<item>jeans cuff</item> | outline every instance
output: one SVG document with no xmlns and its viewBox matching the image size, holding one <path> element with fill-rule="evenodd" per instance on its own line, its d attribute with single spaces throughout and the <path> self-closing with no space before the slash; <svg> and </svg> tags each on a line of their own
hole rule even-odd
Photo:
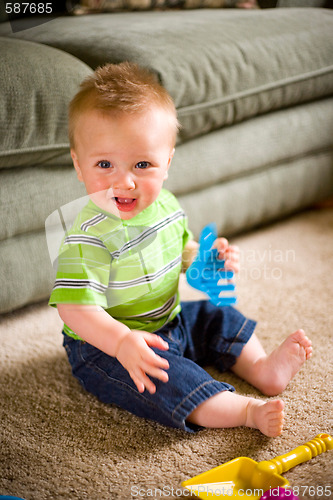
<svg viewBox="0 0 333 500">
<path fill-rule="evenodd" d="M 188 432 L 195 432 L 203 428 L 199 426 L 186 421 L 187 417 L 202 403 L 211 397 L 223 391 L 235 391 L 234 387 L 227 383 L 212 380 L 210 381 L 206 381 L 200 386 L 190 393 L 173 411 L 172 418 L 177 426 Z"/>
</svg>

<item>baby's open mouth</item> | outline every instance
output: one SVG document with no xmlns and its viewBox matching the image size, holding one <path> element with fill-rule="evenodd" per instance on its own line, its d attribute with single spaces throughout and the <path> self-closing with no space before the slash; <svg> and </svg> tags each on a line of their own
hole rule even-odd
<svg viewBox="0 0 333 500">
<path fill-rule="evenodd" d="M 135 207 L 137 200 L 138 199 L 132 198 L 128 198 L 114 197 L 112 198 L 116 205 L 119 210 L 124 211 L 131 211 Z"/>
</svg>

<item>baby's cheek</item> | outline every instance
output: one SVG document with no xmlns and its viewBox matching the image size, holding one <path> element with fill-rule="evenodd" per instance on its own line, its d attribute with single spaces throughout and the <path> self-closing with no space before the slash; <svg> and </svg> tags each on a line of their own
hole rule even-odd
<svg viewBox="0 0 333 500">
<path fill-rule="evenodd" d="M 144 185 L 142 187 L 147 195 L 155 199 L 156 199 L 161 190 L 163 183 L 163 181 L 154 179 L 150 179 L 145 181 Z"/>
</svg>

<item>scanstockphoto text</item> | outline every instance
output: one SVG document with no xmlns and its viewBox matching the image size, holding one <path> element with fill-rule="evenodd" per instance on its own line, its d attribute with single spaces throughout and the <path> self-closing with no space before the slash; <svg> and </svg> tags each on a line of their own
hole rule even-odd
<svg viewBox="0 0 333 500">
<path fill-rule="evenodd" d="M 294 249 L 282 249 L 274 248 L 269 244 L 265 249 L 261 250 L 257 249 L 241 249 L 240 256 L 240 271 L 235 275 L 237 281 L 251 279 L 249 280 L 258 281 L 262 279 L 267 280 L 280 280 L 284 278 L 284 268 L 285 264 L 292 266 L 296 261 L 296 253 Z M 218 280 L 218 266 L 213 271 L 213 279 L 215 274 L 215 279 Z M 203 260 L 207 262 L 209 267 L 209 257 L 202 256 Z M 204 267 L 203 272 L 203 279 L 204 277 L 205 269 Z M 194 269 L 189 272 L 198 272 Z M 221 266 L 223 265 L 223 261 L 221 261 Z M 192 276 L 194 279 L 198 276 Z"/>
<path fill-rule="evenodd" d="M 201 494 L 205 494 L 213 498 L 217 497 L 226 498 L 233 496 L 233 487 L 227 485 L 218 487 L 208 484 L 202 484 L 198 485 L 190 485 L 185 488 L 176 488 L 172 486 L 164 486 L 160 488 L 156 487 L 140 487 L 136 485 L 131 486 L 131 498 L 169 498 L 180 498 L 189 497 L 193 498 L 197 497 Z M 272 498 L 280 498 L 282 488 L 285 500 L 294 495 L 304 498 L 330 498 L 332 494 L 332 487 L 328 485 L 305 485 L 301 486 L 295 486 L 277 487 L 272 490 Z M 237 489 L 237 493 L 238 497 L 251 498 L 255 497 L 259 498 L 265 494 L 264 489 Z"/>
<path fill-rule="evenodd" d="M 210 484 L 203 484 L 201 485 L 197 485 L 187 486 L 186 489 L 180 488 L 176 488 L 172 486 L 164 486 L 160 488 L 156 487 L 140 487 L 136 485 L 131 486 L 131 498 L 173 498 L 182 498 L 186 497 L 193 498 L 197 497 L 203 493 L 209 495 L 213 498 L 218 497 L 225 497 L 229 498 L 233 496 L 233 488 L 229 486 L 223 486 L 210 488 Z M 258 489 L 254 490 L 237 490 L 238 496 L 251 497 L 253 494 L 260 497 L 265 493 L 262 489 Z"/>
<path fill-rule="evenodd" d="M 238 279 L 249 279 L 256 281 L 263 279 L 266 280 L 280 280 L 284 278 L 285 268 L 285 264 L 292 266 L 296 261 L 296 253 L 294 249 L 285 249 L 273 248 L 270 244 L 262 250 L 256 249 L 242 249 L 240 256 L 241 267 L 238 275 Z"/>
</svg>

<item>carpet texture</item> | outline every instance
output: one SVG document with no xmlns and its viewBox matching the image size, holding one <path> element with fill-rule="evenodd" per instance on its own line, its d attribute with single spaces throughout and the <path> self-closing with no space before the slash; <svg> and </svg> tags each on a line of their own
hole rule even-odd
<svg viewBox="0 0 333 500">
<path fill-rule="evenodd" d="M 300 327 L 304 328 L 313 341 L 314 354 L 289 385 L 283 395 L 286 406 L 285 432 L 278 438 L 266 438 L 259 431 L 245 428 L 200 431 L 194 434 L 166 428 L 137 418 L 118 408 L 106 406 L 84 392 L 73 377 L 61 344 L 61 323 L 55 310 L 42 303 L 2 316 L 0 323 L 1 359 L 0 371 L 1 405 L 0 495 L 13 495 L 29 500 L 59 499 L 124 500 L 135 498 L 188 498 L 180 486 L 182 481 L 239 456 L 248 456 L 257 461 L 269 459 L 282 454 L 313 438 L 320 432 L 332 433 L 332 403 L 333 369 L 332 362 L 333 298 L 333 209 L 306 211 L 272 226 L 233 239 L 233 243 L 240 245 L 242 252 L 242 269 L 237 281 L 238 307 L 245 314 L 258 321 L 257 334 L 268 352 L 278 345 L 288 334 Z M 300 499 L 329 498 L 327 486 L 333 491 L 333 450 L 294 468 L 284 475 L 294 487 L 300 487 Z M 232 374 L 220 374 L 209 368 L 213 375 L 234 385 L 239 394 L 264 398 L 256 390 Z M 182 280 L 181 287 L 183 299 L 195 299 L 201 294 L 188 288 Z"/>
</svg>

